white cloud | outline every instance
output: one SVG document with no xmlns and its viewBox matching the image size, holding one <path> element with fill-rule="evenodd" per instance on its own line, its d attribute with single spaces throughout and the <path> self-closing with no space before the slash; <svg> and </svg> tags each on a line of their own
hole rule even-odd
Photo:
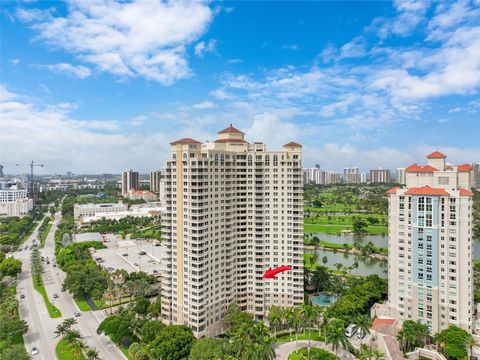
<svg viewBox="0 0 480 360">
<path fill-rule="evenodd" d="M 298 51 L 302 48 L 297 44 L 291 44 L 289 45 L 284 45 L 283 44 L 282 49 L 286 50 L 297 51 Z"/>
<path fill-rule="evenodd" d="M 53 10 L 34 10 L 18 9 L 17 16 L 22 20 L 30 23 L 32 28 L 38 32 L 38 38 L 50 45 L 67 51 L 76 55 L 79 60 L 92 64 L 100 70 L 122 77 L 142 77 L 168 85 L 191 74 L 186 58 L 186 48 L 204 34 L 212 20 L 213 14 L 208 4 L 200 2 L 154 1 L 144 1 L 120 2 L 109 0 L 104 2 L 86 1 L 73 1 L 68 3 L 68 13 L 65 17 L 55 16 Z"/>
<path fill-rule="evenodd" d="M 209 101 L 204 101 L 200 103 L 198 103 L 193 105 L 193 108 L 197 110 L 212 109 L 216 106 L 215 105 L 213 102 Z"/>
<path fill-rule="evenodd" d="M 366 41 L 364 37 L 362 36 L 358 36 L 353 39 L 353 40 L 348 43 L 347 43 L 340 48 L 340 58 L 351 58 L 362 57 L 366 55 L 367 54 L 366 45 Z"/>
<path fill-rule="evenodd" d="M 14 66 L 18 65 L 20 63 L 20 59 L 11 59 L 9 62 Z"/>
<path fill-rule="evenodd" d="M 66 63 L 57 63 L 59 64 L 54 64 L 46 65 L 46 68 L 54 72 L 60 73 L 64 73 L 72 75 L 81 79 L 88 78 L 91 74 L 91 70 L 88 68 L 84 66 L 80 65 L 77 66 Z"/>
<path fill-rule="evenodd" d="M 213 39 L 210 40 L 205 42 L 206 41 L 201 41 L 195 45 L 194 50 L 196 56 L 202 58 L 203 58 L 205 54 L 211 53 L 215 53 L 217 49 L 217 41 Z"/>
</svg>

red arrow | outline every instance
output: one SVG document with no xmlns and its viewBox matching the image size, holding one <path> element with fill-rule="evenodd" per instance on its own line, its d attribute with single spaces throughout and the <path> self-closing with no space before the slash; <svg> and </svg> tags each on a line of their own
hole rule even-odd
<svg viewBox="0 0 480 360">
<path fill-rule="evenodd" d="M 291 270 L 293 269 L 289 266 L 281 266 L 274 269 L 271 268 L 271 267 L 263 274 L 263 278 L 268 279 L 272 278 L 273 279 L 274 279 L 276 275 L 280 273 L 286 271 Z"/>
</svg>

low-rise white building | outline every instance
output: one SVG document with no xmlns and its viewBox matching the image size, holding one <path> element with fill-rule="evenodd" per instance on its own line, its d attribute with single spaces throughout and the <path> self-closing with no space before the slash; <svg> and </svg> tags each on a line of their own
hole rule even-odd
<svg viewBox="0 0 480 360">
<path fill-rule="evenodd" d="M 17 199 L 16 201 L 0 202 L 0 216 L 11 216 L 20 217 L 25 215 L 29 213 L 33 208 L 33 199 L 21 198 L 23 199 Z"/>
<path fill-rule="evenodd" d="M 84 204 L 74 204 L 74 216 L 75 220 L 79 220 L 82 217 L 89 217 L 104 213 L 116 213 L 126 211 L 128 210 L 128 205 L 120 202 L 118 203 L 104 203 L 96 204 L 92 203 Z"/>
<path fill-rule="evenodd" d="M 147 201 L 153 201 L 157 199 L 157 195 L 154 193 L 150 191 L 144 190 L 131 190 L 126 194 L 123 196 L 131 200 L 139 200 L 141 199 Z"/>
<path fill-rule="evenodd" d="M 23 199 L 27 197 L 27 190 L 20 189 L 14 188 L 5 188 L 7 189 L 0 190 L 0 202 L 13 202 L 17 200 L 18 199 Z"/>
<path fill-rule="evenodd" d="M 152 204 L 141 204 L 144 205 L 152 205 L 150 206 L 144 206 L 132 205 L 128 211 L 98 213 L 92 216 L 82 216 L 79 220 L 81 224 L 86 224 L 103 219 L 114 220 L 118 220 L 127 217 L 150 217 L 158 215 L 165 211 L 166 207 L 162 207 L 157 203 Z"/>
</svg>

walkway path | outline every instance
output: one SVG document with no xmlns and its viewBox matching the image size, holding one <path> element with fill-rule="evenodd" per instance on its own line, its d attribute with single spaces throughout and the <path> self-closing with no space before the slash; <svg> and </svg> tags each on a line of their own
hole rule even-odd
<svg viewBox="0 0 480 360">
<path fill-rule="evenodd" d="M 296 341 L 284 343 L 275 343 L 274 346 L 275 353 L 276 355 L 275 360 L 287 360 L 289 354 L 295 350 L 308 347 L 308 340 L 298 340 L 298 346 L 296 346 Z M 340 359 L 345 360 L 354 360 L 358 359 L 355 356 L 341 348 L 337 349 L 337 355 Z M 319 341 L 313 341 L 313 339 L 310 343 L 312 348 L 320 348 L 329 351 L 333 353 L 332 346 L 323 342 Z"/>
</svg>

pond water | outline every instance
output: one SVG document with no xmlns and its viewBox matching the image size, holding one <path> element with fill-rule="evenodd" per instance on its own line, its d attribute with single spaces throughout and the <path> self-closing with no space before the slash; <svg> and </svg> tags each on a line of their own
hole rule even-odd
<svg viewBox="0 0 480 360">
<path fill-rule="evenodd" d="M 370 241 L 376 246 L 386 248 L 388 247 L 388 236 L 376 235 L 364 235 L 344 234 L 340 235 L 317 233 L 313 233 L 312 236 L 317 236 L 320 240 L 324 240 L 329 242 L 341 244 L 348 243 L 350 244 L 357 243 L 365 245 Z M 476 239 L 475 241 L 474 258 L 476 259 L 480 259 L 480 239 Z"/>
<path fill-rule="evenodd" d="M 338 235 L 332 234 L 316 233 L 312 233 L 312 236 L 317 236 L 320 240 L 324 240 L 329 242 L 341 244 L 348 243 L 350 244 L 357 243 L 365 245 L 370 241 L 376 246 L 386 248 L 388 247 L 388 235 L 368 235 L 362 236 L 364 235 L 344 234 Z"/>
<path fill-rule="evenodd" d="M 325 265 L 326 266 L 332 269 L 337 269 L 334 265 L 336 263 L 340 263 L 344 266 L 352 266 L 355 261 L 359 265 L 358 269 L 352 270 L 352 274 L 355 274 L 365 276 L 375 274 L 383 278 L 387 278 L 387 262 L 347 253 L 327 251 L 322 249 L 312 250 L 309 249 L 304 251 L 312 253 L 316 252 L 318 256 L 318 263 L 323 266 L 322 257 L 327 256 L 328 261 Z"/>
</svg>

